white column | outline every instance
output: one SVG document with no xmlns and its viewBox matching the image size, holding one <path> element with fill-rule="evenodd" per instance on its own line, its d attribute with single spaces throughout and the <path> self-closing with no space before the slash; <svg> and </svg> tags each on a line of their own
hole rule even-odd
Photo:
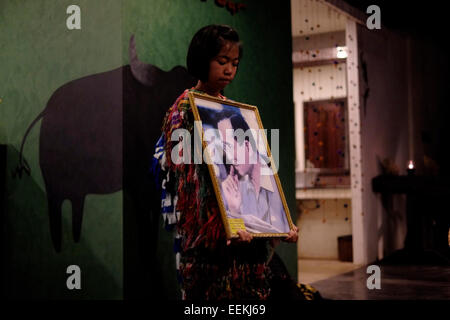
<svg viewBox="0 0 450 320">
<path fill-rule="evenodd" d="M 346 45 L 348 49 L 347 68 L 347 83 L 349 138 L 350 165 L 351 175 L 352 206 L 353 263 L 357 264 L 363 264 L 367 263 L 367 255 L 366 240 L 364 226 L 363 199 L 362 186 L 362 172 L 361 168 L 362 164 L 361 146 L 360 107 L 358 60 L 357 29 L 357 25 L 355 21 L 347 18 L 346 33 Z"/>
</svg>

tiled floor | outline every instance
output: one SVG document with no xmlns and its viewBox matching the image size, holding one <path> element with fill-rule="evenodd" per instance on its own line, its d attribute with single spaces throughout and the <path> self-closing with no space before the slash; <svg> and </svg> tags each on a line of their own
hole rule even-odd
<svg viewBox="0 0 450 320">
<path fill-rule="evenodd" d="M 361 267 L 360 265 L 356 265 L 350 262 L 343 262 L 336 260 L 329 260 L 307 259 L 298 259 L 298 279 L 300 283 L 306 284 L 310 284 L 317 281 L 333 277 L 334 276 L 348 272 Z"/>
<path fill-rule="evenodd" d="M 369 276 L 366 266 L 357 269 L 346 273 L 312 283 L 312 286 L 317 289 L 324 298 L 335 300 L 439 300 L 450 300 L 450 267 L 446 266 L 432 266 L 384 265 L 380 265 L 381 275 L 381 288 L 369 290 L 367 287 L 367 280 Z"/>
<path fill-rule="evenodd" d="M 312 260 L 299 260 L 299 279 L 301 283 L 310 284 L 320 292 L 321 296 L 327 299 L 340 300 L 450 300 L 450 260 L 446 250 L 441 253 L 435 251 L 411 252 L 400 250 L 384 260 L 375 263 L 380 269 L 380 288 L 368 289 L 367 282 L 372 273 L 367 273 L 367 266 L 359 266 L 348 263 L 336 261 Z"/>
</svg>

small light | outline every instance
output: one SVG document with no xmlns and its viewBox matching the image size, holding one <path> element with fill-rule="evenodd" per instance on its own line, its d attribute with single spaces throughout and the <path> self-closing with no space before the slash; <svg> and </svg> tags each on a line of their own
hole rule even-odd
<svg viewBox="0 0 450 320">
<path fill-rule="evenodd" d="M 415 171 L 414 163 L 413 160 L 409 160 L 407 167 L 407 175 L 412 176 L 410 175 L 414 175 Z"/>
<path fill-rule="evenodd" d="M 343 59 L 347 58 L 348 54 L 347 53 L 347 48 L 345 47 L 337 47 L 336 50 L 337 50 L 336 57 L 339 59 Z"/>
</svg>

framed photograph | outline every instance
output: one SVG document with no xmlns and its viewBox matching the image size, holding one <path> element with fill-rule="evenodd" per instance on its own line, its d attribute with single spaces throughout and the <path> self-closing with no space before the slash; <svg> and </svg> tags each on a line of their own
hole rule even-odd
<svg viewBox="0 0 450 320">
<path fill-rule="evenodd" d="M 195 120 L 194 127 L 194 155 L 196 163 L 202 161 L 207 163 L 228 239 L 238 237 L 237 230 L 245 230 L 251 233 L 255 237 L 286 237 L 293 224 L 269 146 L 257 107 L 233 101 L 219 99 L 205 94 L 190 92 L 189 97 Z"/>
</svg>

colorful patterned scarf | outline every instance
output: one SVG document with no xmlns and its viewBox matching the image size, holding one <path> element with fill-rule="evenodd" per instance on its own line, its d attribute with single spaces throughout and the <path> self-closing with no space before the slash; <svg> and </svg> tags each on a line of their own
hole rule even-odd
<svg viewBox="0 0 450 320">
<path fill-rule="evenodd" d="M 162 135 L 157 144 L 151 170 L 161 184 L 161 190 L 162 198 L 161 203 L 163 219 L 166 229 L 171 230 L 175 229 L 175 242 L 174 249 L 176 256 L 177 271 L 183 294 L 184 299 L 202 299 L 213 300 L 241 298 L 246 299 L 266 299 L 270 292 L 268 281 L 270 271 L 266 263 L 268 255 L 267 241 L 263 240 L 252 241 L 248 246 L 240 244 L 227 246 L 225 230 L 207 165 L 203 164 L 186 163 L 176 164 L 171 160 L 171 155 L 174 148 L 180 141 L 171 141 L 172 133 L 177 129 L 187 129 L 193 137 L 193 129 L 194 119 L 189 102 L 188 93 L 191 89 L 183 92 L 166 114 L 162 128 Z M 184 150 L 179 149 L 179 156 L 183 155 Z"/>
</svg>

